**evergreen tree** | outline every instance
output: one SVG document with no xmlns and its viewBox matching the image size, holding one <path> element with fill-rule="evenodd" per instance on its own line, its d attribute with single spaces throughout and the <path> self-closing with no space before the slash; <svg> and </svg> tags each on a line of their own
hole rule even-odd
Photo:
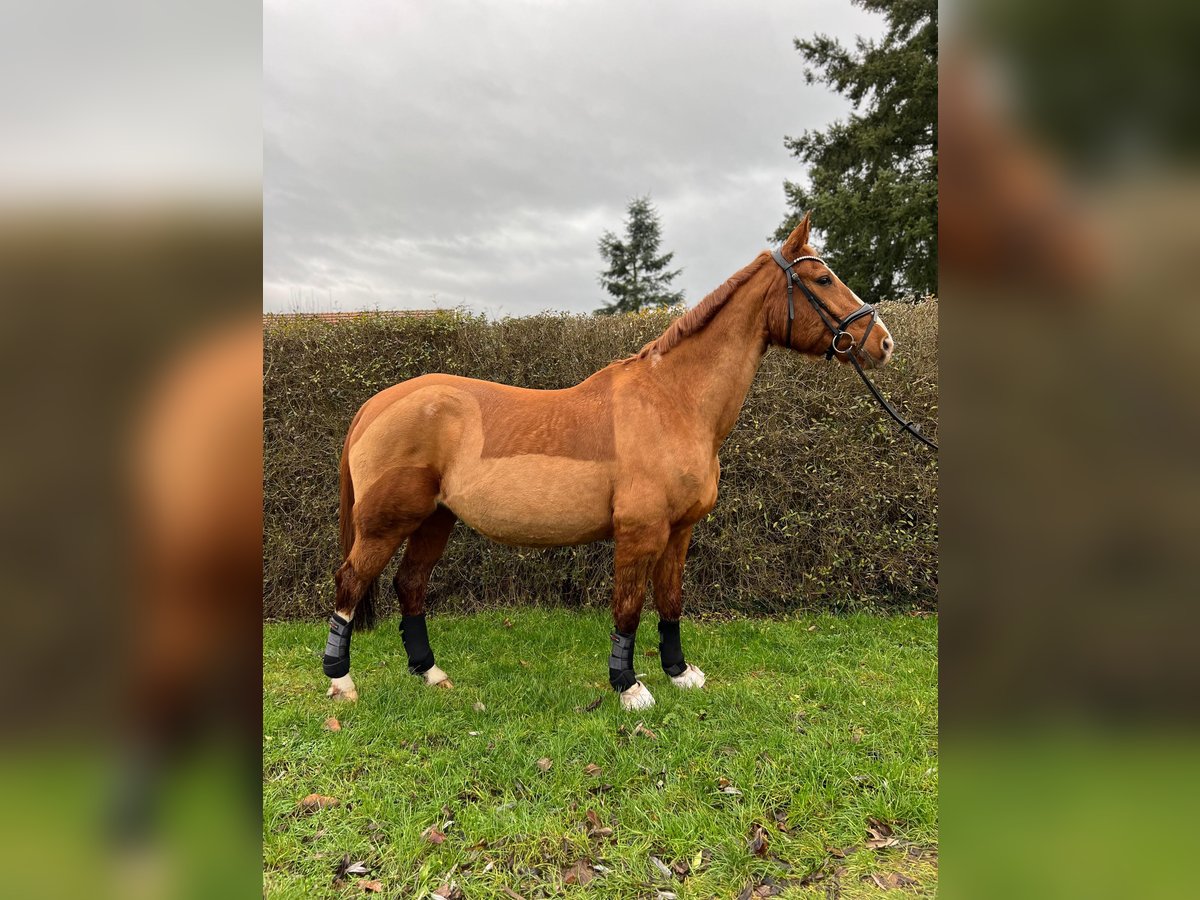
<svg viewBox="0 0 1200 900">
<path fill-rule="evenodd" d="M 855 112 L 823 131 L 811 131 L 784 140 L 792 154 L 807 164 L 808 183 L 785 182 L 789 213 L 774 236 L 783 241 L 808 209 L 824 234 L 826 257 L 842 279 L 869 300 L 895 299 L 937 291 L 937 0 L 852 0 L 857 5 L 887 17 L 887 32 L 879 42 L 859 39 L 853 52 L 825 34 L 794 42 L 806 62 L 805 81 L 824 83 L 853 101 Z"/>
<path fill-rule="evenodd" d="M 614 299 L 613 303 L 595 311 L 601 315 L 633 312 L 648 307 L 665 307 L 684 302 L 684 292 L 670 290 L 670 282 L 682 271 L 667 269 L 675 253 L 658 254 L 661 242 L 661 227 L 657 212 L 647 196 L 631 200 L 628 206 L 624 240 L 608 230 L 599 239 L 598 248 L 609 267 L 599 275 L 599 283 Z"/>
</svg>

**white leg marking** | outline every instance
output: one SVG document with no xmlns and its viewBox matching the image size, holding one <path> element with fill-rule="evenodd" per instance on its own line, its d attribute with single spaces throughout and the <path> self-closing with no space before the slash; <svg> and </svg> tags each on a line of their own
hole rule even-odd
<svg viewBox="0 0 1200 900">
<path fill-rule="evenodd" d="M 626 710 L 635 710 L 648 708 L 654 705 L 655 701 L 649 690 L 639 681 L 619 695 L 621 706 Z"/>
<path fill-rule="evenodd" d="M 355 701 L 359 698 L 353 681 L 350 674 L 341 677 L 331 679 L 331 685 L 326 696 L 338 700 Z"/>
<path fill-rule="evenodd" d="M 423 674 L 426 684 L 430 686 L 439 686 L 446 689 L 453 689 L 454 685 L 450 680 L 447 674 L 438 665 L 434 665 Z"/>
<path fill-rule="evenodd" d="M 678 687 L 682 689 L 698 689 L 703 687 L 706 682 L 706 675 L 697 667 L 689 663 L 685 671 L 678 676 L 671 677 L 671 681 Z"/>
</svg>

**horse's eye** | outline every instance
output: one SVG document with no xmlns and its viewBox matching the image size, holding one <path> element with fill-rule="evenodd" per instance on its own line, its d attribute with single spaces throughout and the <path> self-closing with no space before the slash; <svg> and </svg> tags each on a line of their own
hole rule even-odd
<svg viewBox="0 0 1200 900">
<path fill-rule="evenodd" d="M 816 279 L 816 282 L 821 285 L 830 285 L 832 282 L 832 278 L 828 275 L 822 275 Z"/>
</svg>

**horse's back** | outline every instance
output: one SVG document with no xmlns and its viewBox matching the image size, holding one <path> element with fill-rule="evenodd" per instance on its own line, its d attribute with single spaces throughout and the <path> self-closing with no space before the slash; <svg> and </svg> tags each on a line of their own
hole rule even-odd
<svg viewBox="0 0 1200 900">
<path fill-rule="evenodd" d="M 613 415 L 607 376 L 600 373 L 579 386 L 562 390 L 538 391 L 450 375 L 426 375 L 396 385 L 371 398 L 358 413 L 348 444 L 356 494 L 396 467 L 426 469 L 439 486 L 438 500 L 478 531 L 506 543 L 526 545 L 558 545 L 599 540 L 611 534 L 611 503 L 615 456 Z"/>
</svg>

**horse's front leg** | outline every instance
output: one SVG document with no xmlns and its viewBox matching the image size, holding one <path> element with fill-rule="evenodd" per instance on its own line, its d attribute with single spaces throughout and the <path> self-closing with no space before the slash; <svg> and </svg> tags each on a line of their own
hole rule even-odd
<svg viewBox="0 0 1200 900">
<path fill-rule="evenodd" d="M 615 630 L 611 637 L 609 664 L 610 683 L 618 693 L 622 707 L 630 710 L 651 707 L 655 700 L 649 691 L 636 677 L 634 666 L 634 643 L 644 600 L 647 581 L 655 562 L 663 551 L 669 537 L 669 527 L 666 522 L 618 522 L 615 531 L 615 564 L 612 606 Z"/>
<path fill-rule="evenodd" d="M 705 683 L 705 675 L 699 668 L 685 661 L 680 639 L 680 621 L 682 610 L 682 575 L 692 532 L 692 525 L 672 529 L 666 548 L 655 564 L 653 575 L 654 600 L 659 615 L 660 659 L 663 670 L 678 688 L 701 688 Z"/>
</svg>

